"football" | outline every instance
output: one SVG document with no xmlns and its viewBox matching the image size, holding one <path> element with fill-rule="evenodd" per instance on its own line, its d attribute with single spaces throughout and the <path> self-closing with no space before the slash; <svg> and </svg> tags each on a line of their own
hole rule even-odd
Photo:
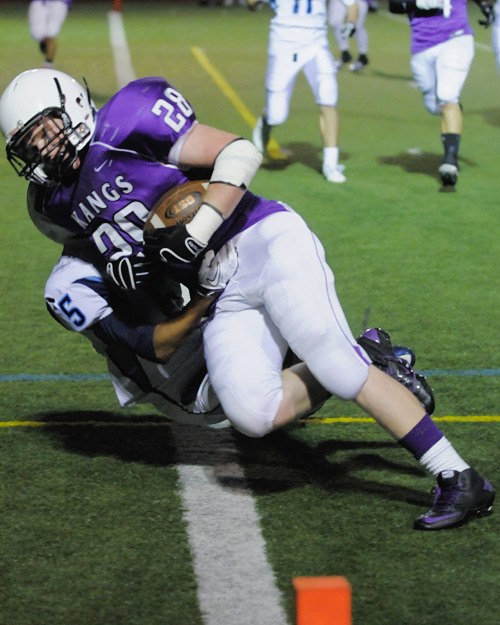
<svg viewBox="0 0 500 625">
<path fill-rule="evenodd" d="M 208 186 L 208 181 L 198 181 L 189 181 L 168 191 L 158 199 L 148 215 L 144 228 L 144 232 L 150 232 L 159 228 L 170 227 L 190 222 L 200 207 L 203 201 L 204 194 Z"/>
</svg>

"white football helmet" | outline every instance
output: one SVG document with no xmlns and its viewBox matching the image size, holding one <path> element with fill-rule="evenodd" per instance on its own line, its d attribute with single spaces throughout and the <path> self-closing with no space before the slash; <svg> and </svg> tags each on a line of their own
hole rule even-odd
<svg viewBox="0 0 500 625">
<path fill-rule="evenodd" d="M 81 151 L 90 141 L 95 128 L 96 109 L 87 87 L 81 85 L 70 76 L 60 71 L 44 68 L 25 71 L 13 79 L 0 98 L 0 127 L 7 141 L 7 158 L 20 176 L 40 184 L 51 186 L 59 183 L 73 171 L 73 166 Z"/>
</svg>

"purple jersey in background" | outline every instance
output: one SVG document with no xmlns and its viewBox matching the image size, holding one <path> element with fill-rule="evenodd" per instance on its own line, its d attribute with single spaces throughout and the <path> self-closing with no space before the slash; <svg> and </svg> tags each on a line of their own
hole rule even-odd
<svg viewBox="0 0 500 625">
<path fill-rule="evenodd" d="M 68 7 L 69 8 L 71 7 L 73 0 L 42 0 L 40 1 L 44 4 L 54 1 L 57 1 L 65 3 Z M 29 0 L 31 1 L 33 0 Z"/>
<path fill-rule="evenodd" d="M 448 18 L 444 17 L 442 11 L 422 11 L 417 9 L 408 11 L 411 29 L 411 54 L 416 54 L 436 45 L 455 37 L 467 34 L 473 34 L 468 18 L 467 9 L 467 0 L 451 0 L 451 12 Z"/>
</svg>

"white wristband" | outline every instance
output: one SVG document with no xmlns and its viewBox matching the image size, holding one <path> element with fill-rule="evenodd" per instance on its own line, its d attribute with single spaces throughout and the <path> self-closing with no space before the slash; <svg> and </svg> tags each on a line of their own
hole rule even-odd
<svg viewBox="0 0 500 625">
<path fill-rule="evenodd" d="M 203 203 L 194 217 L 186 226 L 187 232 L 203 244 L 207 245 L 209 240 L 214 233 L 224 221 L 222 214 L 213 206 L 207 203 Z"/>
</svg>

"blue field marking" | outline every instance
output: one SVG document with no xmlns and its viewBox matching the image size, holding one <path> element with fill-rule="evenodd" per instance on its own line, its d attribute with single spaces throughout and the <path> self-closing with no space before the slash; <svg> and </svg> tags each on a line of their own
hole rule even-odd
<svg viewBox="0 0 500 625">
<path fill-rule="evenodd" d="M 110 376 L 107 374 L 85 374 L 20 374 L 0 375 L 0 382 L 29 382 L 62 381 L 90 381 L 111 380 Z"/>
<path fill-rule="evenodd" d="M 54 382 L 97 381 L 110 380 L 109 374 L 99 374 L 84 373 L 80 374 L 0 374 L 0 382 Z M 429 377 L 435 377 L 439 376 L 448 377 L 491 377 L 500 376 L 500 368 L 492 368 L 490 369 L 472 369 L 460 370 L 438 369 L 418 371 L 422 374 Z"/>
<path fill-rule="evenodd" d="M 490 369 L 477 369 L 455 370 L 445 369 L 423 370 L 422 371 L 418 370 L 417 372 L 430 377 L 435 376 L 464 377 L 472 377 L 477 376 L 481 377 L 488 376 L 500 376 L 500 368 L 492 368 Z"/>
</svg>

